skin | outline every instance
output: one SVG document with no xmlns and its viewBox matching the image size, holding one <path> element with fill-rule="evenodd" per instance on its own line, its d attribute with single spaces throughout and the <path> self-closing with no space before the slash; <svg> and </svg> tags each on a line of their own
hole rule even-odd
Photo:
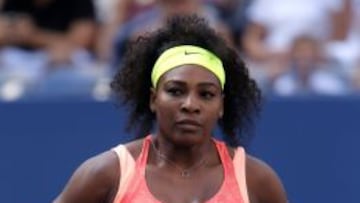
<svg viewBox="0 0 360 203">
<path fill-rule="evenodd" d="M 71 56 L 73 52 L 79 49 L 87 49 L 92 45 L 96 30 L 96 26 L 92 19 L 78 19 L 71 23 L 69 29 L 65 32 L 60 32 L 41 28 L 37 26 L 31 17 L 20 13 L 17 18 L 11 19 L 5 16 L 0 15 L 0 45 L 6 45 L 10 46 L 17 45 L 24 45 L 46 50 L 49 53 L 51 62 L 55 64 L 62 63 L 70 61 Z M 35 0 L 35 4 L 38 6 L 46 6 L 46 4 L 51 3 L 51 0 Z"/>
<path fill-rule="evenodd" d="M 155 198 L 163 202 L 181 203 L 186 202 L 203 202 L 212 198 L 217 193 L 221 186 L 224 178 L 223 173 L 223 168 L 215 147 L 211 139 L 211 132 L 223 111 L 223 96 L 220 84 L 216 77 L 209 71 L 196 65 L 185 65 L 173 69 L 162 76 L 156 89 L 152 87 L 151 92 L 150 108 L 156 115 L 158 127 L 154 142 L 157 149 L 179 167 L 187 169 L 205 158 L 205 163 L 191 171 L 191 176 L 196 177 L 187 179 L 181 178 L 178 171 L 167 161 L 158 157 L 154 148 L 150 148 L 146 173 L 146 180 L 150 191 Z M 63 191 L 54 202 L 58 203 L 93 202 L 112 202 L 114 198 L 121 173 L 119 164 L 115 153 L 109 151 L 88 160 L 76 171 Z M 251 156 L 247 156 L 246 172 L 248 189 L 251 203 L 286 203 L 286 195 L 279 179 L 273 170 L 263 162 Z M 137 140 L 126 145 L 129 151 L 135 159 L 139 156 L 143 140 Z M 234 156 L 234 149 L 228 148 L 230 156 Z M 189 124 L 189 120 L 199 123 L 195 125 Z"/>
<path fill-rule="evenodd" d="M 251 22 L 246 29 L 244 35 L 241 40 L 243 41 L 245 51 L 250 58 L 260 61 L 266 60 L 270 60 L 271 58 L 278 57 L 285 54 L 286 55 L 289 53 L 275 53 L 270 50 L 268 50 L 264 44 L 264 41 L 268 32 L 266 26 L 260 23 L 255 22 Z M 351 8 L 352 4 L 351 0 L 343 0 L 341 7 L 335 11 L 328 12 L 328 17 L 330 21 L 331 26 L 330 37 L 326 40 L 330 42 L 335 41 L 341 41 L 347 38 L 350 27 L 352 12 Z"/>
</svg>

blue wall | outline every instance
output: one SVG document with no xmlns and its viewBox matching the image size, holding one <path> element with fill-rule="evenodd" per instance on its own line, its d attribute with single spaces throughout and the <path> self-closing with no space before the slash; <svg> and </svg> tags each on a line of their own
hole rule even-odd
<svg viewBox="0 0 360 203">
<path fill-rule="evenodd" d="M 249 148 L 249 152 L 260 157 L 273 166 L 283 181 L 291 203 L 336 203 L 340 202 L 359 203 L 360 181 L 360 150 L 358 146 L 360 142 L 359 132 L 360 98 L 326 98 L 296 99 L 273 99 L 265 103 L 263 113 L 257 124 L 256 136 Z M 0 104 L 0 192 L 1 202 L 12 203 L 35 203 L 50 202 L 61 190 L 71 174 L 79 164 L 87 158 L 112 147 L 116 144 L 130 139 L 122 129 L 125 115 L 123 110 L 110 103 L 76 102 L 28 102 L 19 103 Z"/>
</svg>

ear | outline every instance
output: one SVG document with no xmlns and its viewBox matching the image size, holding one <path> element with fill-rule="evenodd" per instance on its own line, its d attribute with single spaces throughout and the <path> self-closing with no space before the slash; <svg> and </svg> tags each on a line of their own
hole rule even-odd
<svg viewBox="0 0 360 203">
<path fill-rule="evenodd" d="M 150 108 L 151 112 L 155 113 L 154 112 L 156 111 L 156 89 L 152 87 L 150 89 Z"/>
<path fill-rule="evenodd" d="M 221 119 L 222 118 L 224 113 L 223 110 L 223 106 L 222 106 L 219 112 L 219 119 Z"/>
<path fill-rule="evenodd" d="M 223 111 L 222 109 L 219 113 L 219 118 L 220 120 L 223 116 Z"/>
</svg>

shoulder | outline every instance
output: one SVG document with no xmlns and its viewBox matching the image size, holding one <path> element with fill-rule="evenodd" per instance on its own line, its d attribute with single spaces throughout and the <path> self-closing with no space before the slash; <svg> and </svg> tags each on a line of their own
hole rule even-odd
<svg viewBox="0 0 360 203">
<path fill-rule="evenodd" d="M 246 178 L 248 189 L 248 191 L 251 202 L 256 202 L 279 203 L 286 203 L 287 199 L 285 191 L 280 179 L 274 170 L 267 164 L 263 161 L 250 155 L 246 155 Z"/>
<path fill-rule="evenodd" d="M 115 153 L 111 151 L 107 151 L 91 158 L 83 162 L 75 171 L 62 192 L 57 198 L 54 202 L 59 203 L 65 202 L 69 203 L 74 202 L 107 202 L 111 195 L 113 191 L 117 186 L 120 174 L 119 164 L 118 159 Z"/>
<path fill-rule="evenodd" d="M 62 192 L 54 201 L 56 203 L 65 203 L 85 202 L 89 203 L 96 202 L 111 202 L 116 194 L 121 177 L 121 170 L 119 157 L 114 150 L 110 150 L 90 158 L 82 163 L 75 171 Z M 125 144 L 126 149 L 135 160 L 141 152 L 143 139 Z"/>
<path fill-rule="evenodd" d="M 143 143 L 145 139 L 146 138 L 141 138 L 143 139 L 140 139 L 127 143 L 124 145 L 127 150 L 131 155 L 134 159 L 135 160 L 137 159 L 140 154 L 142 150 Z"/>
</svg>

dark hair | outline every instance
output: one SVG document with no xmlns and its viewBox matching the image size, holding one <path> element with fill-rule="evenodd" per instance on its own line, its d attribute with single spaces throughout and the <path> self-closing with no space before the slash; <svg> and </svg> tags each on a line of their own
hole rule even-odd
<svg viewBox="0 0 360 203">
<path fill-rule="evenodd" d="M 226 83 L 224 89 L 224 113 L 218 124 L 223 133 L 224 140 L 229 144 L 235 146 L 240 144 L 245 137 L 250 138 L 249 130 L 253 123 L 253 116 L 259 112 L 261 100 L 260 92 L 254 80 L 249 77 L 249 73 L 243 62 L 236 51 L 228 46 L 225 41 L 210 28 L 207 21 L 195 15 L 190 16 L 178 16 L 170 18 L 167 22 L 164 27 L 154 32 L 148 33 L 139 37 L 135 40 L 131 42 L 123 60 L 122 66 L 112 82 L 111 86 L 121 103 L 128 105 L 130 112 L 130 116 L 127 127 L 128 131 L 137 129 L 137 138 L 146 136 L 152 129 L 156 118 L 149 108 L 150 99 L 151 75 L 152 68 L 159 55 L 165 50 L 174 46 L 181 45 L 193 45 L 202 47 L 212 52 L 222 60 L 226 74 Z"/>
</svg>

